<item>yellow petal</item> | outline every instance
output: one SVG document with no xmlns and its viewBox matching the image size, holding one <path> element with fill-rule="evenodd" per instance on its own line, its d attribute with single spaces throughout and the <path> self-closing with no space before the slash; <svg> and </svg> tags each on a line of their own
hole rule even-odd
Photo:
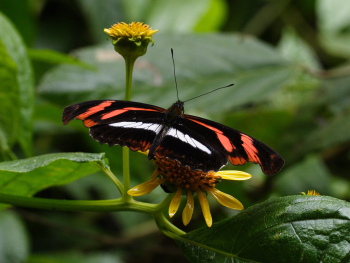
<svg viewBox="0 0 350 263">
<path fill-rule="evenodd" d="M 308 190 L 308 192 L 307 193 L 303 192 L 300 194 L 307 195 L 313 195 L 317 196 L 322 195 L 315 190 Z"/>
<path fill-rule="evenodd" d="M 222 192 L 215 188 L 210 188 L 212 189 L 206 189 L 213 197 L 217 199 L 218 202 L 224 206 L 234 209 L 239 210 L 245 209 L 244 208 L 240 201 L 235 198 L 232 196 L 223 192 Z"/>
<path fill-rule="evenodd" d="M 242 171 L 232 170 L 228 170 L 226 171 L 220 171 L 215 173 L 220 176 L 221 176 L 222 179 L 229 180 L 247 180 L 251 178 L 253 176 L 248 173 Z"/>
<path fill-rule="evenodd" d="M 149 150 L 144 151 L 138 150 L 140 151 L 136 151 L 143 154 L 148 155 L 149 151 Z"/>
<path fill-rule="evenodd" d="M 128 190 L 128 194 L 132 196 L 141 196 L 147 194 L 151 192 L 158 186 L 166 181 L 166 179 L 161 179 L 157 178 L 155 179 L 151 179 L 151 180 L 140 184 Z"/>
<path fill-rule="evenodd" d="M 182 189 L 179 187 L 170 204 L 169 209 L 169 216 L 172 217 L 174 216 L 178 209 L 180 205 L 182 198 Z"/>
<path fill-rule="evenodd" d="M 210 211 L 209 204 L 206 195 L 200 190 L 195 192 L 197 193 L 199 199 L 203 214 L 204 217 L 207 225 L 209 227 L 213 226 L 212 225 L 212 217 Z"/>
<path fill-rule="evenodd" d="M 193 195 L 191 191 L 188 191 L 187 198 L 187 202 L 182 214 L 182 220 L 184 225 L 187 226 L 190 221 L 192 217 L 194 208 L 194 200 Z"/>
</svg>

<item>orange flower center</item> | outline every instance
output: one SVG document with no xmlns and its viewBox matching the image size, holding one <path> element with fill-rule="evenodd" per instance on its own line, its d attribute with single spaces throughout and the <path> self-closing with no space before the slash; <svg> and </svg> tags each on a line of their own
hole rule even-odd
<svg viewBox="0 0 350 263">
<path fill-rule="evenodd" d="M 200 170 L 193 170 L 187 166 L 183 166 L 180 162 L 176 160 L 172 160 L 168 158 L 164 158 L 160 159 L 156 158 L 155 162 L 158 167 L 158 175 L 168 180 L 169 182 L 178 187 L 195 192 L 199 190 L 204 190 L 209 187 L 211 188 L 215 188 L 216 184 L 220 182 L 221 178 L 220 176 L 216 175 L 214 171 L 204 172 Z"/>
</svg>

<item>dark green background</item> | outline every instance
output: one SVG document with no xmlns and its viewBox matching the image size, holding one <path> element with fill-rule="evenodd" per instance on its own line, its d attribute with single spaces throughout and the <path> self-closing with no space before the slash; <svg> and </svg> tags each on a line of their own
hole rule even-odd
<svg viewBox="0 0 350 263">
<path fill-rule="evenodd" d="M 0 5 L 1 16 L 0 25 L 0 160 L 6 161 L 59 152 L 106 152 L 110 165 L 117 176 L 121 178 L 121 148 L 101 145 L 93 140 L 80 122 L 73 122 L 66 127 L 61 124 L 62 109 L 71 103 L 94 99 L 122 99 L 124 95 L 124 62 L 115 55 L 111 44 L 103 30 L 118 22 L 144 21 L 160 31 L 154 35 L 155 44 L 144 57 L 139 58 L 135 66 L 133 100 L 169 107 L 176 99 L 170 52 L 170 48 L 174 49 L 180 98 L 184 100 L 231 83 L 235 86 L 186 103 L 185 112 L 221 122 L 263 141 L 278 151 L 286 159 L 286 167 L 272 178 L 262 174 L 258 164 L 234 168 L 250 172 L 254 176 L 250 181 L 221 183 L 217 188 L 238 198 L 247 208 L 271 198 L 299 194 L 313 188 L 322 194 L 350 201 L 349 167 L 350 147 L 350 44 L 350 4 L 348 0 L 291 1 L 283 0 L 256 1 L 204 0 L 180 0 L 174 1 L 152 0 L 59 0 L 53 1 L 1 0 Z M 7 262 L 178 262 L 186 259 L 174 241 L 159 232 L 151 216 L 131 213 L 67 213 L 14 208 L 0 213 L 0 240 L 6 255 L 21 255 Z M 118 192 L 105 175 L 97 173 L 62 187 L 52 187 L 37 193 L 38 197 L 66 199 L 105 199 L 118 197 Z M 140 154 L 132 153 L 132 186 L 150 178 L 154 165 Z M 172 221 L 187 232 L 206 225 L 197 202 L 194 217 L 188 227 L 182 227 L 180 210 Z M 236 213 L 210 199 L 211 212 L 215 223 Z M 152 202 L 161 201 L 165 193 L 159 190 L 140 199 Z M 203 262 L 193 256 L 177 241 L 192 262 Z M 266 262 L 286 262 L 271 256 Z M 349 251 L 349 244 L 344 241 L 343 251 Z M 316 262 L 306 258 L 295 262 Z M 224 233 L 219 233 L 218 238 L 226 239 Z M 340 240 L 346 234 L 339 232 Z"/>
</svg>

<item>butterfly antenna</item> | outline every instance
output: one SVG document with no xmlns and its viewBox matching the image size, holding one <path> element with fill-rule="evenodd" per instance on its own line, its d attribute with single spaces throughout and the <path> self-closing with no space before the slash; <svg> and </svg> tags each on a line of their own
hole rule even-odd
<svg viewBox="0 0 350 263">
<path fill-rule="evenodd" d="M 171 47 L 171 51 L 173 66 L 173 71 L 175 83 L 177 94 L 178 101 L 179 99 L 180 101 L 179 97 L 178 88 L 176 76 L 175 64 L 174 57 L 174 53 L 172 48 Z"/>
<path fill-rule="evenodd" d="M 218 90 L 230 87 L 234 85 L 235 84 L 229 84 L 229 85 L 217 88 L 213 90 L 202 94 L 194 97 L 183 102 L 187 102 L 189 101 L 205 95 L 209 94 Z"/>
</svg>

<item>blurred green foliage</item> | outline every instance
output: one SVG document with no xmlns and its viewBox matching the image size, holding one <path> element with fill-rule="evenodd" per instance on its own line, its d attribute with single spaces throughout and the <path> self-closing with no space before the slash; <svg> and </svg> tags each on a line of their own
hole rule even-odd
<svg viewBox="0 0 350 263">
<path fill-rule="evenodd" d="M 291 1 L 287 0 L 251 1 L 207 0 L 180 0 L 176 1 L 150 0 L 45 0 L 37 1 L 21 0 L 11 1 L 1 0 L 0 8 L 0 160 L 5 161 L 58 152 L 105 152 L 116 175 L 121 176 L 121 147 L 111 148 L 93 141 L 81 123 L 74 122 L 68 126 L 62 126 L 61 116 L 64 106 L 77 102 L 94 99 L 122 99 L 124 90 L 124 63 L 115 53 L 103 30 L 118 22 L 142 21 L 161 31 L 154 36 L 155 44 L 135 65 L 133 99 L 167 108 L 176 100 L 170 49 L 174 48 L 180 98 L 184 100 L 221 86 L 234 83 L 233 87 L 219 91 L 186 103 L 186 112 L 218 121 L 260 139 L 278 151 L 286 159 L 286 166 L 278 175 L 271 177 L 264 176 L 256 164 L 239 167 L 253 174 L 253 178 L 246 182 L 219 184 L 218 188 L 238 198 L 247 207 L 271 197 L 298 194 L 313 188 L 323 194 L 350 201 L 349 161 L 350 155 L 350 15 L 350 2 L 346 0 Z M 15 208 L 0 213 L 0 250 L 4 251 L 0 262 L 180 262 L 185 257 L 174 242 L 161 234 L 149 216 L 129 213 L 67 213 Z M 63 187 L 52 187 L 37 193 L 38 197 L 69 199 L 103 199 L 115 197 L 116 190 L 102 173 L 95 173 Z M 132 186 L 149 179 L 154 166 L 138 153 L 131 153 Z M 205 226 L 199 208 L 189 227 L 182 227 L 179 214 L 172 220 L 186 231 Z M 235 213 L 212 202 L 211 208 L 215 222 Z M 160 190 L 140 199 L 155 202 L 161 200 L 165 194 Z M 12 240 L 5 239 L 8 227 L 12 229 Z"/>
</svg>

